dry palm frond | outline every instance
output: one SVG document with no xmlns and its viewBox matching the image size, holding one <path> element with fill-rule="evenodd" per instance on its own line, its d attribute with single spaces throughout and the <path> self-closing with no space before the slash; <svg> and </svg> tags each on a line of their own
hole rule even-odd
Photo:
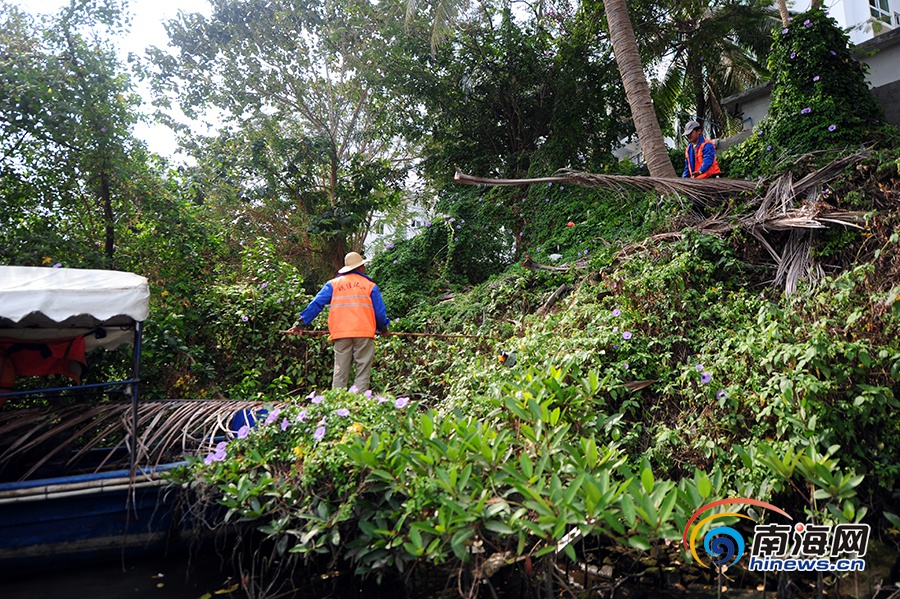
<svg viewBox="0 0 900 599">
<path fill-rule="evenodd" d="M 130 453 L 134 453 L 136 463 L 145 467 L 182 459 L 185 454 L 208 451 L 218 438 L 233 435 L 228 425 L 235 414 L 247 410 L 254 413 L 265 406 L 259 401 L 221 400 L 167 400 L 143 402 L 138 405 L 136 442 L 130 443 L 135 421 L 131 402 L 115 402 L 100 404 L 80 404 L 62 407 L 54 406 L 16 411 L 0 412 L 0 471 L 15 466 L 21 479 L 27 478 L 55 459 L 63 458 L 66 466 L 77 467 L 86 463 L 90 450 L 101 447 L 107 450 L 101 462 L 89 464 L 88 470 L 95 471 L 105 468 L 128 468 L 131 462 Z"/>
<path fill-rule="evenodd" d="M 742 194 L 743 206 L 758 206 L 752 214 L 719 214 L 705 218 L 695 215 L 686 217 L 690 224 L 704 234 L 722 234 L 738 228 L 749 231 L 760 242 L 776 263 L 776 284 L 784 284 L 785 292 L 789 294 L 796 290 L 798 281 L 803 278 L 815 280 L 823 276 L 822 268 L 815 261 L 811 250 L 815 241 L 814 231 L 835 225 L 864 229 L 865 212 L 835 210 L 825 202 L 824 187 L 850 167 L 868 158 L 872 152 L 865 151 L 839 158 L 796 180 L 790 169 L 769 181 L 757 182 L 734 179 L 679 179 L 591 174 L 561 169 L 555 176 L 529 179 L 495 179 L 474 177 L 463 173 L 457 168 L 454 178 L 457 183 L 508 186 L 555 182 L 591 188 L 609 188 L 620 192 L 626 189 L 653 191 L 668 195 L 680 194 L 705 207 L 721 206 L 723 199 Z M 633 249 L 644 250 L 648 242 L 665 240 L 667 235 L 679 237 L 675 232 L 655 236 L 622 249 L 621 256 L 628 255 Z M 767 234 L 785 232 L 787 236 L 780 251 L 775 247 L 779 244 Z M 823 152 L 791 158 L 794 164 L 803 164 Z M 747 192 L 762 193 L 748 196 Z"/>
<path fill-rule="evenodd" d="M 469 185 L 518 186 L 549 182 L 572 185 L 589 188 L 607 188 L 622 192 L 628 189 L 650 191 L 672 196 L 683 195 L 702 205 L 711 205 L 724 197 L 755 190 L 757 186 L 757 182 L 738 179 L 696 179 L 594 174 L 565 169 L 550 177 L 523 179 L 500 179 L 475 177 L 462 173 L 458 168 L 453 179 L 458 183 Z"/>
</svg>

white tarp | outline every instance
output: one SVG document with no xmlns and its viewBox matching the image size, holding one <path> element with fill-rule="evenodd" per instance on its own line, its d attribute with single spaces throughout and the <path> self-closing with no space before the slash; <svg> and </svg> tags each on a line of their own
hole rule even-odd
<svg viewBox="0 0 900 599">
<path fill-rule="evenodd" d="M 53 338 L 85 333 L 101 325 L 119 330 L 108 330 L 109 338 L 95 340 L 90 336 L 88 346 L 114 347 L 123 341 L 131 339 L 131 334 L 123 334 L 132 328 L 134 321 L 145 321 L 149 314 L 149 286 L 146 278 L 132 273 L 118 271 L 40 267 L 0 266 L 0 336 L 19 338 Z"/>
</svg>

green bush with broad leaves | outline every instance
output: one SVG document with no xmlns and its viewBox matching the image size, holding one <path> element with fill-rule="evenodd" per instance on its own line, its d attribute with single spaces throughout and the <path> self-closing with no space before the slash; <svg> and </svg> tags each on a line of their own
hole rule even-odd
<svg viewBox="0 0 900 599">
<path fill-rule="evenodd" d="M 840 149 L 880 140 L 887 129 L 882 109 L 868 88 L 865 78 L 865 66 L 853 57 L 848 36 L 822 8 L 815 8 L 795 16 L 788 25 L 774 34 L 773 49 L 769 56 L 769 70 L 772 74 L 772 99 L 767 118 L 757 125 L 750 139 L 722 153 L 730 177 L 765 175 L 772 173 L 782 163 L 802 154 Z"/>
</svg>

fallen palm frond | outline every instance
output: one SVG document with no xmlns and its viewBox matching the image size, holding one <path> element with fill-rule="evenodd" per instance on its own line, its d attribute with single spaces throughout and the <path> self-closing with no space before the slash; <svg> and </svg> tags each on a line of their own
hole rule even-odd
<svg viewBox="0 0 900 599">
<path fill-rule="evenodd" d="M 776 263 L 775 284 L 783 284 L 786 294 L 794 292 L 800 279 L 807 278 L 814 281 L 824 275 L 823 270 L 814 260 L 812 249 L 816 239 L 814 232 L 836 225 L 864 229 L 865 212 L 836 210 L 827 203 L 826 185 L 851 167 L 871 156 L 870 150 L 841 157 L 798 179 L 788 170 L 770 180 L 759 182 L 736 179 L 681 179 L 635 176 L 601 175 L 560 169 L 554 176 L 528 179 L 497 179 L 476 177 L 464 174 L 457 168 L 454 181 L 468 185 L 514 186 L 553 182 L 591 188 L 606 188 L 621 192 L 627 189 L 653 191 L 667 195 L 682 195 L 704 208 L 732 205 L 722 200 L 741 198 L 733 204 L 756 208 L 752 214 L 731 214 L 724 212 L 707 218 L 694 214 L 695 220 L 688 224 L 704 234 L 722 234 L 737 229 L 747 230 L 760 242 Z M 619 257 L 623 258 L 634 252 L 646 250 L 648 244 L 680 238 L 679 232 L 669 232 L 653 236 L 637 244 L 631 244 L 622 250 Z M 570 265 L 554 266 L 533 264 L 528 258 L 530 267 L 551 270 L 569 270 Z M 821 152 L 796 157 L 792 162 L 803 165 Z M 786 237 L 772 238 L 771 233 L 786 233 Z"/>
<path fill-rule="evenodd" d="M 612 189 L 622 192 L 626 190 L 654 191 L 663 195 L 677 196 L 682 195 L 702 205 L 711 205 L 724 197 L 728 197 L 744 192 L 754 191 L 757 187 L 757 182 L 740 179 L 700 179 L 594 174 L 565 169 L 559 170 L 555 176 L 526 179 L 500 179 L 475 177 L 463 173 L 457 168 L 454 179 L 458 183 L 468 185 L 517 186 L 551 182 L 590 188 L 603 188 Z"/>
<path fill-rule="evenodd" d="M 64 407 L 54 406 L 15 411 L 0 412 L 0 472 L 17 466 L 17 478 L 25 479 L 52 463 L 62 466 L 93 472 L 109 468 L 127 468 L 131 465 L 130 448 L 134 447 L 135 463 L 144 466 L 156 466 L 162 463 L 181 460 L 185 454 L 198 454 L 209 450 L 220 438 L 234 435 L 228 426 L 235 414 L 245 411 L 256 413 L 265 406 L 259 401 L 225 400 L 166 400 L 139 403 L 137 418 L 137 433 L 132 444 L 133 408 L 131 402 L 115 402 L 100 404 L 78 404 Z M 91 459 L 96 448 L 103 448 L 101 460 Z"/>
</svg>

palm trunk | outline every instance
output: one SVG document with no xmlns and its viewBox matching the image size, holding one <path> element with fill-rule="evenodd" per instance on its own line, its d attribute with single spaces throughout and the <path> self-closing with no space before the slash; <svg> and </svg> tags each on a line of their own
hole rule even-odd
<svg viewBox="0 0 900 599">
<path fill-rule="evenodd" d="M 632 114 L 639 142 L 651 176 L 674 178 L 676 174 L 669 158 L 650 95 L 649 86 L 645 77 L 636 42 L 634 31 L 627 10 L 625 0 L 604 0 L 611 42 Z"/>
<path fill-rule="evenodd" d="M 783 25 L 787 26 L 790 18 L 788 8 L 787 10 L 786 0 L 777 0 L 777 4 L 780 16 L 782 20 Z"/>
</svg>

